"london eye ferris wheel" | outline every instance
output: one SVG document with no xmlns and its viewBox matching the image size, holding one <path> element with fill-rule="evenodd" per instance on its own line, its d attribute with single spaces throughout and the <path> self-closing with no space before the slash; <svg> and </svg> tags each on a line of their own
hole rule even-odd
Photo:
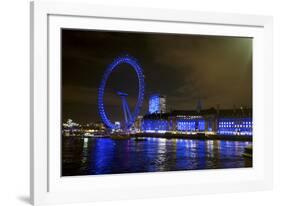
<svg viewBox="0 0 281 206">
<path fill-rule="evenodd" d="M 98 89 L 98 112 L 101 119 L 107 128 L 112 129 L 120 129 L 118 125 L 111 121 L 108 116 L 105 107 L 104 98 L 105 94 L 105 90 L 107 82 L 112 72 L 118 69 L 122 69 L 118 65 L 124 64 L 128 64 L 135 72 L 137 77 L 138 85 L 138 90 L 136 104 L 132 112 L 131 112 L 128 104 L 126 98 L 129 95 L 122 91 L 117 91 L 117 95 L 121 97 L 122 103 L 122 107 L 124 115 L 124 119 L 122 127 L 124 130 L 128 130 L 134 123 L 141 110 L 142 105 L 144 100 L 144 95 L 145 87 L 143 70 L 142 68 L 136 59 L 128 55 L 124 55 L 126 56 L 121 56 L 114 59 L 112 63 L 107 67 L 102 77 L 102 79 Z"/>
</svg>

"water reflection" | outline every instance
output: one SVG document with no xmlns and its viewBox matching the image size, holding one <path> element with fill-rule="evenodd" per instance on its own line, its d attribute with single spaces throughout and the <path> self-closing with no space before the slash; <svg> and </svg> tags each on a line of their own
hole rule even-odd
<svg viewBox="0 0 281 206">
<path fill-rule="evenodd" d="M 113 140 L 109 138 L 101 138 L 95 139 L 89 138 L 63 137 L 62 154 L 62 176 L 75 175 L 113 174 L 120 173 L 145 172 L 166 171 L 201 169 L 231 168 L 252 167 L 252 162 L 241 157 L 244 149 L 250 142 L 229 141 L 207 140 L 209 141 L 197 140 L 171 139 L 148 137 L 141 141 L 137 141 L 133 139 L 125 140 Z"/>
</svg>

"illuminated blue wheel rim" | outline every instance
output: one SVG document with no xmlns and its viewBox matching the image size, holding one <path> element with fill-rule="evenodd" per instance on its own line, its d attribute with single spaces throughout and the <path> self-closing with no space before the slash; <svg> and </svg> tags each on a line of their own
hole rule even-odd
<svg viewBox="0 0 281 206">
<path fill-rule="evenodd" d="M 106 85 L 106 83 L 111 73 L 119 67 L 116 66 L 123 64 L 129 64 L 134 70 L 135 71 L 138 78 L 138 96 L 136 105 L 134 110 L 132 114 L 132 118 L 125 124 L 126 129 L 130 128 L 134 123 L 137 117 L 141 110 L 142 105 L 144 100 L 144 91 L 145 87 L 144 82 L 144 76 L 143 71 L 141 67 L 138 63 L 137 60 L 132 57 L 128 56 L 124 56 L 122 57 L 118 57 L 108 66 L 103 75 L 98 91 L 98 109 L 99 115 L 102 121 L 106 126 L 107 127 L 111 129 L 118 129 L 118 126 L 111 122 L 107 116 L 106 113 L 104 105 L 104 92 Z"/>
</svg>

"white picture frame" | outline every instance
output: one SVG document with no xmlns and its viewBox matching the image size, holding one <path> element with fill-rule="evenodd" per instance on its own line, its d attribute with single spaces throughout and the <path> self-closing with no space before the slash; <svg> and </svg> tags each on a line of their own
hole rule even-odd
<svg viewBox="0 0 281 206">
<path fill-rule="evenodd" d="M 31 2 L 31 152 L 31 180 L 30 187 L 31 200 L 34 205 L 54 203 L 86 202 L 93 201 L 113 200 L 185 195 L 194 194 L 206 194 L 222 192 L 239 192 L 271 189 L 273 184 L 273 152 L 273 90 L 272 81 L 273 77 L 272 58 L 272 17 L 248 15 L 169 10 L 146 8 L 112 7 L 92 4 L 40 1 Z M 60 100 L 60 69 L 60 41 L 59 34 L 60 28 L 69 28 L 92 29 L 106 29 L 110 30 L 163 32 L 220 35 L 248 36 L 254 38 L 253 75 L 253 94 L 254 148 L 253 168 L 209 170 L 203 171 L 190 171 L 119 175 L 65 177 L 60 177 L 60 138 L 56 138 L 60 130 L 59 108 L 57 104 Z"/>
</svg>

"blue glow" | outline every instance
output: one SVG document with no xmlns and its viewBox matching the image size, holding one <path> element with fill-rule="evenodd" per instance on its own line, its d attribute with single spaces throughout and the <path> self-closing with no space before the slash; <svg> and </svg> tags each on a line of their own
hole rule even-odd
<svg viewBox="0 0 281 206">
<path fill-rule="evenodd" d="M 104 92 L 106 85 L 106 83 L 110 75 L 113 71 L 114 70 L 119 68 L 121 67 L 116 67 L 119 65 L 125 63 L 130 65 L 135 71 L 137 75 L 138 79 L 138 87 L 139 89 L 137 102 L 133 113 L 131 119 L 127 122 L 125 126 L 126 128 L 130 128 L 133 124 L 141 109 L 144 99 L 144 91 L 145 87 L 144 80 L 144 76 L 143 71 L 141 67 L 138 63 L 137 60 L 132 57 L 128 56 L 123 56 L 125 57 L 119 57 L 117 58 L 108 66 L 103 75 L 103 77 L 98 90 L 98 111 L 101 119 L 104 124 L 109 128 L 114 129 L 118 129 L 115 124 L 110 121 L 107 116 L 105 111 L 104 104 Z"/>
<path fill-rule="evenodd" d="M 167 120 L 145 120 L 143 121 L 142 122 L 142 130 L 147 132 L 152 131 L 150 132 L 164 131 L 168 131 L 169 129 L 169 121 Z"/>
<path fill-rule="evenodd" d="M 198 130 L 201 131 L 205 131 L 205 120 L 199 120 L 198 123 Z"/>
<path fill-rule="evenodd" d="M 197 131 L 201 131 L 201 132 L 205 131 L 205 120 L 201 119 L 182 119 L 177 121 L 177 130 L 180 131 L 192 132 Z"/>
<path fill-rule="evenodd" d="M 252 135 L 252 118 L 222 118 L 218 120 L 218 134 L 229 135 Z"/>
<path fill-rule="evenodd" d="M 149 97 L 149 112 L 150 114 L 155 113 L 165 113 L 166 111 L 166 97 L 162 95 L 158 94 L 154 94 Z"/>
<path fill-rule="evenodd" d="M 178 120 L 177 123 L 177 130 L 180 131 L 190 131 L 188 132 L 196 131 L 196 121 L 194 120 L 188 120 L 182 119 L 184 120 Z"/>
<path fill-rule="evenodd" d="M 172 126 L 173 122 L 168 120 L 162 119 L 143 119 L 142 124 L 141 130 L 147 132 L 165 132 L 169 131 L 182 132 L 208 132 L 213 131 L 220 135 L 252 135 L 252 118 L 221 118 L 216 121 L 218 126 L 216 131 L 212 129 L 210 120 L 206 120 L 201 118 L 199 119 L 179 119 L 175 120 L 176 126 L 174 129 Z"/>
<path fill-rule="evenodd" d="M 160 109 L 160 96 L 157 94 L 153 94 L 155 95 L 151 95 L 149 99 L 149 113 L 155 113 L 159 111 Z"/>
</svg>

